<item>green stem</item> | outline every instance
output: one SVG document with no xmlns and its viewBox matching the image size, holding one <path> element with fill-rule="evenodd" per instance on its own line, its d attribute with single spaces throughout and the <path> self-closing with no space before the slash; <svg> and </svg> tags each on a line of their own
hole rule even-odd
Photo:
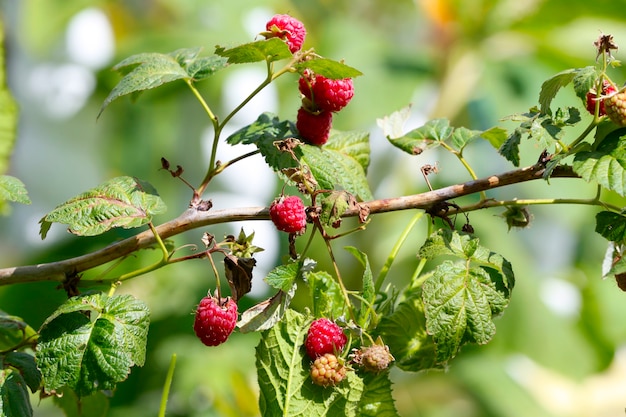
<svg viewBox="0 0 626 417">
<path fill-rule="evenodd" d="M 172 355 L 165 381 L 162 394 L 159 412 L 158 417 L 165 417 L 166 410 L 169 393 L 173 378 L 174 370 L 175 368 L 177 355 L 174 353 Z"/>
<path fill-rule="evenodd" d="M 400 249 L 405 242 L 416 223 L 423 217 L 424 213 L 422 210 L 414 215 L 405 228 L 393 247 L 375 281 L 374 287 L 376 293 L 378 293 L 391 267 L 397 256 Z"/>
<path fill-rule="evenodd" d="M 469 164 L 465 158 L 463 157 L 462 152 L 457 151 L 444 142 L 441 142 L 441 146 L 442 146 L 448 151 L 455 155 L 467 171 L 473 180 L 477 180 L 478 177 L 473 169 Z M 485 191 L 480 191 L 481 200 L 486 200 L 487 198 Z"/>
<path fill-rule="evenodd" d="M 459 210 L 451 210 L 450 214 L 455 214 L 455 212 L 462 212 L 464 213 L 486 208 L 512 206 L 542 205 L 557 204 L 590 205 L 603 207 L 613 211 L 618 212 L 622 209 L 614 205 L 604 202 L 599 199 L 600 194 L 596 194 L 595 198 L 587 199 L 561 198 L 555 199 L 526 199 L 504 200 L 490 200 L 482 201 L 473 205 L 463 207 Z"/>
<path fill-rule="evenodd" d="M 357 321 L 352 308 L 352 305 L 349 298 L 347 289 L 346 288 L 341 277 L 341 276 L 329 239 L 323 238 L 325 243 L 330 257 L 332 262 L 340 289 L 341 292 L 347 307 L 349 311 L 350 318 L 355 322 Z"/>
</svg>

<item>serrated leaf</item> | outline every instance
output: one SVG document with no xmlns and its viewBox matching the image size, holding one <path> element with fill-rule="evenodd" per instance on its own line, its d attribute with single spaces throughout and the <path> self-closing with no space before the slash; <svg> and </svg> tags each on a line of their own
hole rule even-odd
<svg viewBox="0 0 626 417">
<path fill-rule="evenodd" d="M 0 311 L 0 351 L 10 351 L 22 343 L 29 341 L 36 341 L 37 334 L 34 329 L 21 319 L 20 317 L 9 315 L 2 311 Z"/>
<path fill-rule="evenodd" d="M 594 66 L 588 66 L 583 68 L 578 69 L 574 78 L 573 77 L 573 82 L 574 90 L 577 96 L 586 104 L 586 95 L 589 90 L 595 87 L 598 79 L 599 75 L 598 69 Z"/>
<path fill-rule="evenodd" d="M 7 369 L 0 369 L 0 415 L 3 417 L 33 417 L 33 412 L 26 382 L 20 373 L 13 369 L 9 368 Z"/>
<path fill-rule="evenodd" d="M 8 201 L 17 202 L 23 204 L 31 204 L 25 185 L 17 178 L 12 176 L 6 175 L 0 175 L 0 201 Z"/>
<path fill-rule="evenodd" d="M 309 145 L 302 145 L 298 147 L 302 152 L 301 161 L 305 163 L 309 166 L 310 170 L 321 189 L 333 190 L 342 188 L 363 201 L 368 201 L 373 199 L 365 173 L 364 169 L 356 159 L 342 152 L 331 149 L 327 149 Z"/>
<path fill-rule="evenodd" d="M 286 291 L 281 290 L 269 299 L 255 305 L 243 312 L 237 326 L 241 333 L 246 333 L 256 331 L 268 330 L 281 320 L 288 308 L 297 288 L 295 282 L 292 287 Z"/>
<path fill-rule="evenodd" d="M 39 389 L 42 380 L 42 376 L 35 362 L 35 359 L 33 355 L 25 352 L 14 351 L 8 353 L 3 357 L 4 367 L 10 366 L 18 371 L 26 383 L 31 392 L 34 393 Z"/>
<path fill-rule="evenodd" d="M 603 211 L 596 214 L 596 224 L 595 231 L 611 242 L 622 243 L 626 242 L 626 217 L 624 214 L 607 211 Z"/>
<path fill-rule="evenodd" d="M 309 69 L 318 75 L 321 75 L 329 79 L 339 79 L 352 78 L 363 75 L 360 71 L 341 62 L 340 62 L 325 58 L 318 58 L 299 62 L 296 66 L 296 72 L 303 73 L 305 69 Z"/>
<path fill-rule="evenodd" d="M 358 324 L 363 328 L 367 328 L 371 314 L 375 314 L 373 307 L 376 297 L 376 293 L 372 271 L 367 254 L 355 247 L 347 246 L 344 249 L 353 255 L 359 262 L 364 269 L 362 280 L 362 286 L 361 295 L 363 302 L 359 309 L 358 318 Z"/>
<path fill-rule="evenodd" d="M 321 205 L 320 222 L 326 226 L 338 227 L 341 221 L 343 215 L 351 206 L 356 205 L 356 201 L 354 197 L 345 191 L 333 191 L 321 200 Z"/>
<path fill-rule="evenodd" d="M 306 279 L 309 289 L 313 305 L 313 315 L 316 317 L 325 317 L 338 318 L 345 314 L 346 310 L 345 301 L 338 283 L 333 278 L 331 275 L 324 271 L 307 273 Z"/>
<path fill-rule="evenodd" d="M 395 363 L 400 369 L 411 372 L 423 371 L 429 369 L 440 368 L 442 364 L 438 363 L 435 356 L 435 345 L 432 337 L 427 333 L 423 303 L 420 290 L 414 290 L 400 303 L 392 314 L 383 316 L 377 329 L 380 335 L 388 346 L 395 359 Z"/>
<path fill-rule="evenodd" d="M 229 49 L 219 46 L 216 47 L 215 54 L 227 58 L 229 64 L 238 64 L 258 62 L 263 61 L 272 62 L 289 58 L 293 56 L 285 42 L 276 37 L 260 40 L 244 44 Z"/>
<path fill-rule="evenodd" d="M 255 122 L 238 130 L 226 139 L 227 143 L 232 145 L 241 144 L 252 144 L 256 145 L 265 159 L 269 166 L 278 172 L 286 168 L 295 167 L 298 163 L 286 152 L 281 152 L 273 143 L 295 136 L 295 128 L 290 121 L 281 120 L 275 115 L 267 112 L 260 115 Z M 299 147 L 293 150 L 297 157 L 302 156 Z"/>
<path fill-rule="evenodd" d="M 123 69 L 127 67 L 139 64 L 122 78 L 105 99 L 98 114 L 98 118 L 106 107 L 114 100 L 122 96 L 158 87 L 166 83 L 182 79 L 187 79 L 191 78 L 178 61 L 179 57 L 167 54 L 151 53 L 146 53 L 133 56 L 126 59 L 115 66 L 114 69 Z"/>
<path fill-rule="evenodd" d="M 149 321 L 149 310 L 143 302 L 128 295 L 110 297 L 104 294 L 93 294 L 71 298 L 59 307 L 46 321 L 42 327 L 36 353 L 37 362 L 44 379 L 44 385 L 46 392 L 68 386 L 82 397 L 98 390 L 114 389 L 116 384 L 126 379 L 133 365 L 143 366 L 145 360 L 146 344 Z"/>
<path fill-rule="evenodd" d="M 256 350 L 256 363 L 259 387 L 259 404 L 261 415 L 290 417 L 301 416 L 313 417 L 332 416 L 358 416 L 359 401 L 363 392 L 363 381 L 353 372 L 348 372 L 344 381 L 333 387 L 324 388 L 311 383 L 309 374 L 310 360 L 301 348 L 308 329 L 308 321 L 300 314 L 292 310 L 287 310 L 284 318 L 272 328 L 264 332 Z"/>
<path fill-rule="evenodd" d="M 450 136 L 449 141 L 453 148 L 459 152 L 462 152 L 466 145 L 471 142 L 481 137 L 482 132 L 475 130 L 471 130 L 464 127 L 460 127 L 455 129 Z"/>
<path fill-rule="evenodd" d="M 520 128 L 516 128 L 508 137 L 498 150 L 499 153 L 517 167 L 520 165 L 519 147 L 521 140 L 522 132 Z"/>
<path fill-rule="evenodd" d="M 331 130 L 328 141 L 324 146 L 325 149 L 334 150 L 355 159 L 362 167 L 366 174 L 370 163 L 370 153 L 369 132 L 363 132 L 351 131 L 347 132 Z"/>
<path fill-rule="evenodd" d="M 573 81 L 575 77 L 578 73 L 578 69 L 568 69 L 557 74 L 545 81 L 542 85 L 539 97 L 539 101 L 541 112 L 547 114 L 552 114 L 550 107 L 552 101 L 560 89 L 566 86 Z"/>
<path fill-rule="evenodd" d="M 388 138 L 391 144 L 412 155 L 419 155 L 426 149 L 438 146 L 450 136 L 454 130 L 450 125 L 448 119 L 435 119 L 429 121 L 424 125 L 408 132 L 402 136 L 397 138 Z"/>
<path fill-rule="evenodd" d="M 220 70 L 226 68 L 228 64 L 226 58 L 215 55 L 198 58 L 188 64 L 185 68 L 189 76 L 196 82 L 208 78 Z"/>
<path fill-rule="evenodd" d="M 615 191 L 622 196 L 626 195 L 626 128 L 618 129 L 611 133 L 603 140 L 595 151 L 581 152 L 576 153 L 573 165 L 574 172 L 581 176 L 585 181 L 589 182 L 594 181 L 606 189 Z"/>
<path fill-rule="evenodd" d="M 424 282 L 422 294 L 426 319 L 426 327 L 429 334 L 433 336 L 436 347 L 436 359 L 438 363 L 445 363 L 456 355 L 462 345 L 466 343 L 487 344 L 495 333 L 495 325 L 492 320 L 494 316 L 501 313 L 508 304 L 508 299 L 497 287 L 492 278 L 485 270 L 479 267 L 473 267 L 464 262 L 445 261 L 437 267 L 432 275 Z"/>
<path fill-rule="evenodd" d="M 267 276 L 263 279 L 267 284 L 276 289 L 284 291 L 288 291 L 292 287 L 299 275 L 303 264 L 302 262 L 297 262 L 278 266 L 269 272 Z"/>
<path fill-rule="evenodd" d="M 359 406 L 359 417 L 399 417 L 394 402 L 392 395 L 392 384 L 389 378 L 389 372 L 376 373 L 366 373 L 364 376 L 364 391 Z"/>
<path fill-rule="evenodd" d="M 507 130 L 499 127 L 494 127 L 480 133 L 480 136 L 490 142 L 491 145 L 496 149 L 498 149 L 504 144 L 508 137 L 508 133 Z"/>
<path fill-rule="evenodd" d="M 152 216 L 166 211 L 165 205 L 153 187 L 148 183 L 133 177 L 117 177 L 62 204 L 46 215 L 42 220 L 40 233 L 43 240 L 51 222 L 67 224 L 71 233 L 82 236 L 91 236 L 101 234 L 115 227 L 132 228 L 139 227 L 151 222 Z"/>
</svg>

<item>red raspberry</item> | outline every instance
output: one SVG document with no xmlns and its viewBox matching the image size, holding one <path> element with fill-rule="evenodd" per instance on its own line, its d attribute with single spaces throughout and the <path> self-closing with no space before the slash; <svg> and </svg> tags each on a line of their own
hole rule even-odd
<svg viewBox="0 0 626 417">
<path fill-rule="evenodd" d="M 622 90 L 605 98 L 603 102 L 606 114 L 614 123 L 620 126 L 626 126 L 626 90 Z"/>
<path fill-rule="evenodd" d="M 310 374 L 313 382 L 318 385 L 326 387 L 340 383 L 345 377 L 347 369 L 342 362 L 332 353 L 327 353 L 317 358 L 316 358 L 311 367 Z"/>
<path fill-rule="evenodd" d="M 300 234 L 304 233 L 306 226 L 306 216 L 305 207 L 301 199 L 297 196 L 291 196 L 287 197 L 282 197 L 272 202 L 269 210 L 270 218 L 277 228 L 279 230 L 289 233 L 293 233 Z"/>
<path fill-rule="evenodd" d="M 330 131 L 332 124 L 332 113 L 327 111 L 316 112 L 312 112 L 301 106 L 297 114 L 296 126 L 301 138 L 307 143 L 313 145 L 320 146 L 326 143 L 329 137 Z"/>
<path fill-rule="evenodd" d="M 274 16 L 267 22 L 266 27 L 267 32 L 264 33 L 266 38 L 277 37 L 285 41 L 292 53 L 299 51 L 303 45 L 306 34 L 306 30 L 302 22 L 286 14 L 278 14 Z"/>
<path fill-rule="evenodd" d="M 235 328 L 238 316 L 237 305 L 230 297 L 219 300 L 215 297 L 211 296 L 206 296 L 200 302 L 196 311 L 194 326 L 194 330 L 198 338 L 207 346 L 216 346 L 221 344 L 226 341 Z"/>
<path fill-rule="evenodd" d="M 342 329 L 337 324 L 326 318 L 322 318 L 314 320 L 309 328 L 305 342 L 306 351 L 310 358 L 314 359 L 325 354 L 333 353 L 341 351 L 347 342 L 347 338 Z"/>
<path fill-rule="evenodd" d="M 337 112 L 344 108 L 350 101 L 354 94 L 353 80 L 349 78 L 333 80 L 320 75 L 313 75 L 310 71 L 306 71 L 299 80 L 299 90 L 306 98 L 312 101 L 315 108 L 331 112 Z"/>
<path fill-rule="evenodd" d="M 603 116 L 606 114 L 605 109 L 604 103 L 603 96 L 607 96 L 612 94 L 616 92 L 615 87 L 607 80 L 603 80 L 603 85 L 602 92 L 599 98 L 595 89 L 591 89 L 586 95 L 586 108 L 590 114 L 594 115 L 595 111 L 596 101 L 600 100 L 599 111 L 599 116 Z"/>
</svg>

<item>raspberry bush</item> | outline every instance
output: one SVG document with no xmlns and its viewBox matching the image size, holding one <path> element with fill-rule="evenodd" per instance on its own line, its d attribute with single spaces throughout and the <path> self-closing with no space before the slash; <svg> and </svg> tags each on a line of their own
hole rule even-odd
<svg viewBox="0 0 626 417">
<path fill-rule="evenodd" d="M 255 332 L 258 339 L 255 354 L 258 389 L 258 410 L 262 416 L 324 415 L 397 417 L 390 370 L 417 372 L 455 367 L 454 360 L 468 344 L 478 349 L 493 340 L 498 317 L 505 313 L 515 291 L 515 268 L 498 250 L 484 245 L 471 217 L 479 210 L 497 210 L 510 229 L 528 227 L 534 205 L 585 205 L 597 208 L 594 230 L 606 240 L 605 277 L 614 277 L 623 289 L 626 218 L 623 207 L 626 188 L 625 96 L 612 72 L 617 48 L 611 35 L 602 34 L 590 49 L 590 66 L 561 71 L 539 86 L 538 106 L 504 119 L 508 123 L 477 131 L 453 125 L 445 118 L 432 119 L 413 129 L 403 129 L 411 110 L 407 107 L 376 121 L 388 145 L 417 159 L 415 177 L 423 179 L 428 192 L 376 199 L 367 176 L 372 156 L 368 132 L 334 130 L 330 122 L 359 94 L 353 80 L 364 75 L 351 65 L 302 47 L 307 32 L 304 24 L 290 15 L 277 15 L 255 31 L 264 37 L 236 46 L 216 46 L 213 51 L 182 46 L 170 53 L 136 53 L 113 66 L 120 78 L 105 98 L 98 114 L 106 124 L 106 110 L 119 99 L 174 83 L 185 86 L 212 126 L 209 158 L 198 179 L 166 155 L 156 159 L 160 169 L 189 192 L 189 202 L 169 220 L 156 223 L 167 210 L 163 199 L 149 182 L 130 175 L 117 176 L 57 205 L 40 219 L 40 235 L 45 239 L 55 223 L 65 224 L 78 242 L 96 236 L 108 241 L 92 251 L 67 259 L 0 269 L 0 286 L 41 285 L 52 280 L 66 297 L 42 324 L 27 323 L 10 310 L 0 314 L 0 393 L 0 416 L 34 416 L 28 392 L 54 399 L 68 415 L 80 408 L 107 411 L 110 396 L 137 366 L 145 365 L 151 311 L 140 295 L 119 294 L 119 285 L 150 279 L 151 273 L 174 264 L 199 260 L 207 272 L 196 277 L 210 295 L 200 301 L 188 333 L 199 349 L 227 349 Z M 262 207 L 212 207 L 222 173 L 259 153 L 281 183 L 281 191 Z M 245 65 L 265 67 L 268 76 L 229 113 L 218 116 L 198 85 L 216 80 L 214 75 Z M 211 233 L 217 225 L 243 220 L 273 221 L 284 244 L 284 256 L 263 277 L 257 274 L 262 248 L 255 246 L 255 231 L 220 237 Z M 229 129 L 235 116 L 268 85 L 283 82 L 301 96 L 292 120 L 265 111 L 247 126 Z M 595 196 L 505 199 L 493 190 L 539 180 L 560 191 L 558 179 L 596 184 Z M 399 230 L 384 230 L 375 242 L 375 251 L 389 253 L 377 274 L 360 238 L 382 213 L 396 214 L 408 210 L 416 213 Z M 467 176 L 445 186 L 431 183 L 432 176 L 446 167 L 422 163 L 417 158 L 436 149 L 465 170 Z M 492 165 L 512 164 L 505 170 L 479 179 L 466 150 L 491 145 L 503 158 Z M 400 248 L 413 236 L 420 235 L 411 277 L 392 277 Z M 0 176 L 1 202 L 30 203 L 26 186 L 13 175 Z M 165 415 L 169 388 L 177 389 L 174 351 L 164 386 L 159 415 Z M 258 302 L 250 295 L 253 279 L 267 283 L 272 295 Z M 557 108 L 555 99 L 562 89 L 573 89 L 577 102 Z M 248 149 L 230 160 L 218 161 L 218 150 L 237 145 Z M 170 240 L 196 228 L 205 232 L 178 246 Z M 350 237 L 362 245 L 337 249 L 338 242 Z M 358 264 L 358 277 L 345 273 L 349 261 Z M 105 233 L 122 229 L 126 237 L 120 241 Z M 519 167 L 526 151 L 536 163 Z M 315 257 L 314 245 L 323 248 L 325 259 Z M 140 98 L 151 106 L 154 96 Z M 396 239 L 389 249 L 383 243 Z"/>
</svg>

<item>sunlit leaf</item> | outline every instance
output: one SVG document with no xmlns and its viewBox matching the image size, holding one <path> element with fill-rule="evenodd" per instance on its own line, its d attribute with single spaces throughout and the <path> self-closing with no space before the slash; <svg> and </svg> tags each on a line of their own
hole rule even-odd
<svg viewBox="0 0 626 417">
<path fill-rule="evenodd" d="M 6 175 L 0 175 L 0 201 L 8 201 L 17 202 L 23 204 L 31 204 L 25 185 L 17 178 L 12 176 Z"/>
<path fill-rule="evenodd" d="M 222 47 L 220 46 L 216 47 L 215 54 L 227 58 L 229 64 L 239 64 L 265 61 L 272 62 L 292 57 L 293 56 L 285 42 L 275 36 L 271 38 L 256 41 L 229 48 Z"/>
<path fill-rule="evenodd" d="M 545 81 L 542 85 L 539 97 L 540 108 L 542 113 L 548 114 L 552 113 L 550 106 L 552 101 L 555 97 L 560 89 L 566 86 L 574 80 L 579 71 L 578 69 L 568 69 L 557 74 Z"/>
<path fill-rule="evenodd" d="M 610 133 L 600 144 L 596 150 L 592 151 L 578 152 L 575 157 L 573 165 L 573 170 L 586 181 L 591 182 L 592 180 L 608 190 L 612 190 L 623 196 L 626 195 L 626 129 L 622 128 Z"/>
<path fill-rule="evenodd" d="M 392 385 L 389 376 L 389 372 L 384 372 L 380 373 L 368 373 L 364 375 L 364 391 L 359 406 L 359 411 L 358 415 L 361 417 L 399 417 L 394 402 L 392 395 Z"/>
<path fill-rule="evenodd" d="M 508 137 L 508 133 L 507 130 L 499 127 L 494 127 L 480 133 L 480 136 L 488 141 L 494 148 L 498 149 L 504 144 Z"/>
<path fill-rule="evenodd" d="M 445 119 L 435 119 L 429 121 L 424 125 L 418 128 L 412 130 L 400 137 L 394 138 L 387 137 L 391 144 L 412 155 L 419 155 L 426 149 L 438 146 L 450 136 L 454 129 L 450 125 L 449 120 Z"/>
<path fill-rule="evenodd" d="M 42 326 L 36 354 L 38 365 L 44 377 L 44 384 L 46 391 L 56 390 L 66 386 L 71 387 L 80 397 L 88 395 L 98 390 L 114 389 L 117 383 L 126 379 L 133 365 L 144 365 L 149 321 L 149 311 L 145 304 L 129 295 L 123 295 L 110 297 L 104 294 L 93 294 L 70 298 L 53 313 Z"/>
<path fill-rule="evenodd" d="M 294 283 L 291 288 L 285 291 L 279 290 L 274 296 L 251 307 L 242 313 L 237 325 L 241 333 L 246 333 L 256 331 L 261 331 L 269 329 L 278 323 L 284 316 L 296 291 L 297 286 Z"/>
<path fill-rule="evenodd" d="M 321 75 L 329 79 L 336 79 L 353 78 L 364 74 L 360 71 L 341 62 L 340 62 L 325 58 L 320 58 L 316 59 L 313 59 L 300 62 L 296 65 L 296 70 L 301 73 L 306 69 L 309 69 L 318 75 Z"/>
<path fill-rule="evenodd" d="M 324 146 L 325 149 L 334 150 L 349 156 L 357 161 L 362 167 L 366 174 L 370 161 L 370 153 L 369 133 L 365 132 L 351 131 L 344 132 L 344 131 L 331 130 L 328 140 Z"/>
<path fill-rule="evenodd" d="M 376 291 L 375 291 L 373 275 L 367 254 L 354 247 L 349 246 L 344 248 L 356 258 L 364 269 L 363 273 L 361 295 L 363 302 L 359 310 L 358 319 L 358 324 L 362 327 L 366 328 L 369 321 L 368 319 L 373 312 L 371 310 L 376 298 Z"/>
<path fill-rule="evenodd" d="M 132 177 L 117 177 L 62 204 L 46 215 L 41 221 L 41 234 L 44 239 L 50 223 L 54 222 L 67 224 L 71 233 L 83 236 L 97 235 L 116 227 L 133 228 L 144 225 L 151 221 L 153 215 L 165 212 L 166 207 L 154 188 L 148 183 Z"/>
<path fill-rule="evenodd" d="M 306 279 L 309 289 L 313 305 L 313 313 L 315 317 L 325 317 L 338 318 L 345 314 L 346 310 L 345 301 L 338 283 L 331 275 L 324 271 L 320 271 L 307 274 Z"/>
<path fill-rule="evenodd" d="M 589 90 L 596 87 L 596 85 L 599 75 L 598 68 L 595 66 L 588 66 L 583 68 L 578 69 L 573 81 L 574 90 L 577 96 L 586 104 L 586 95 Z"/>
</svg>

